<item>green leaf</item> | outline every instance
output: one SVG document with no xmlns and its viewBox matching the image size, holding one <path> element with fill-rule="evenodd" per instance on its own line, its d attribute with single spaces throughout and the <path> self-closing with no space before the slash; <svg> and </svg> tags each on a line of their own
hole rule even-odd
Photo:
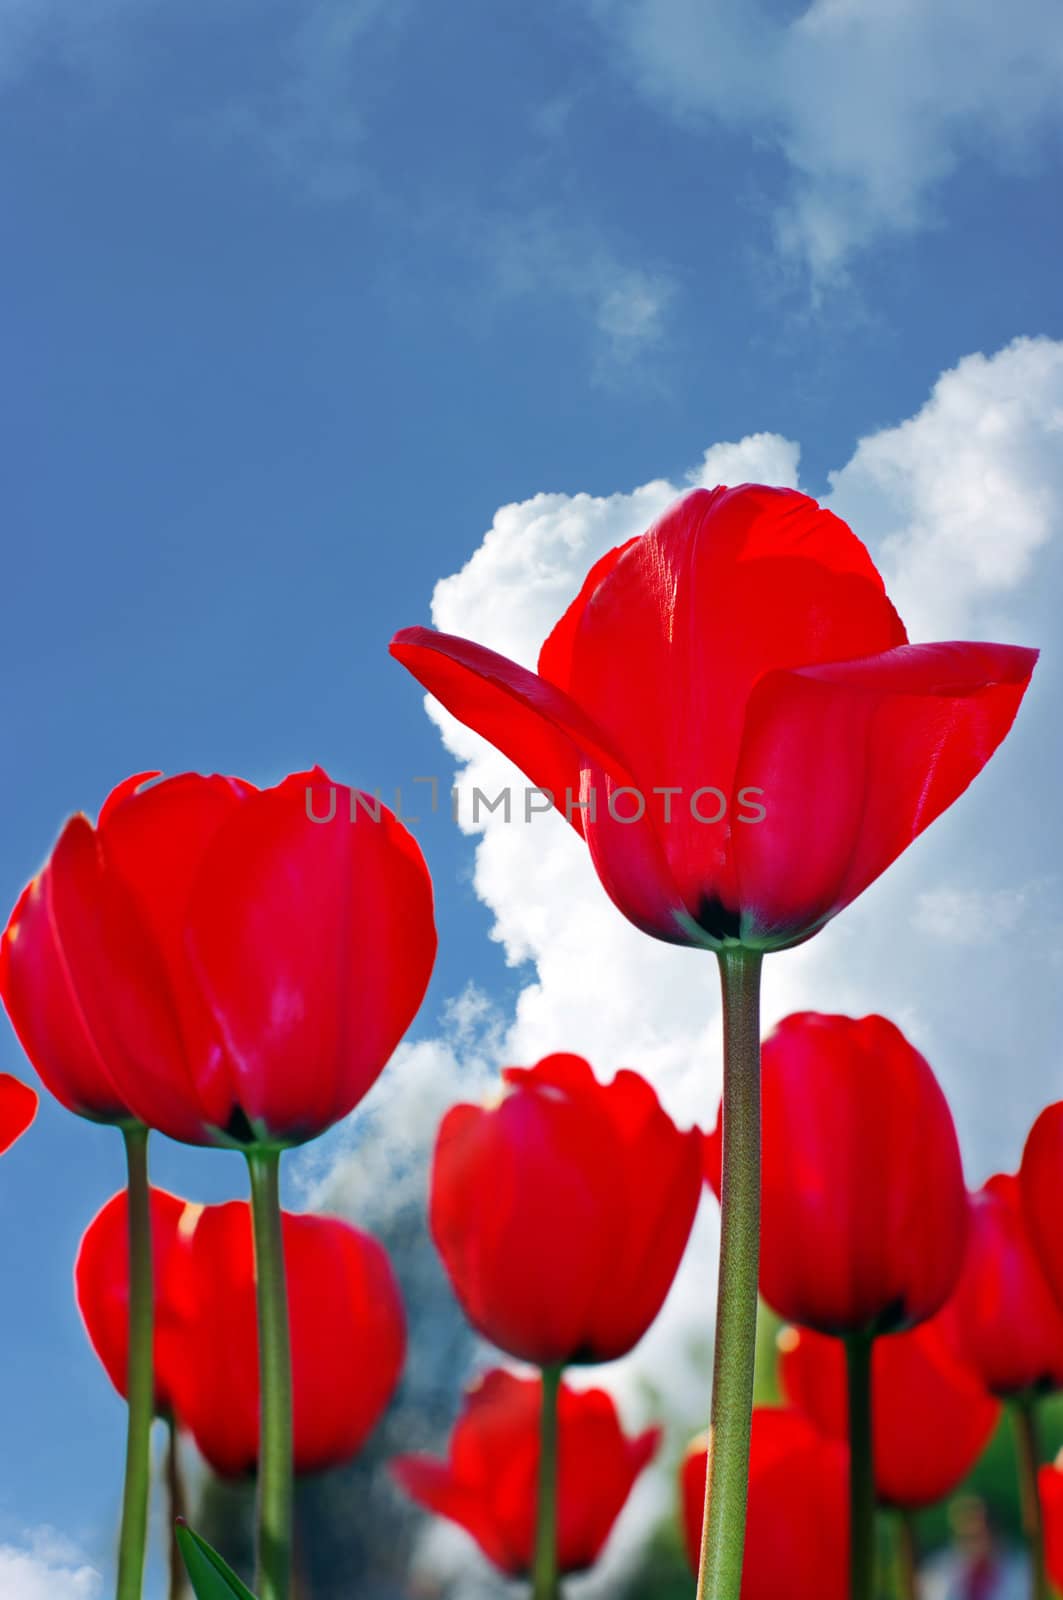
<svg viewBox="0 0 1063 1600">
<path fill-rule="evenodd" d="M 180 1518 L 176 1526 L 176 1536 L 197 1600 L 255 1600 L 254 1596 L 218 1553 Z"/>
</svg>

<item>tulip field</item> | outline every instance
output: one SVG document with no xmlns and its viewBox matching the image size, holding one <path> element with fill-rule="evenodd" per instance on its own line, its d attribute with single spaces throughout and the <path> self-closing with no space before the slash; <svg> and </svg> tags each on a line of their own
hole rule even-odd
<svg viewBox="0 0 1063 1600">
<path fill-rule="evenodd" d="M 416 1526 L 432 1517 L 458 1525 L 515 1596 L 558 1600 L 595 1571 L 643 1475 L 668 1463 L 669 1506 L 660 1526 L 676 1557 L 665 1593 L 727 1600 L 922 1600 L 920 1538 L 950 1503 L 970 1556 L 947 1600 L 996 1600 L 1003 1580 L 972 1503 L 954 1497 L 993 1454 L 1022 1518 L 1021 1592 L 1040 1600 L 1063 1588 L 1063 1466 L 1052 1463 L 1063 1377 L 1063 1100 L 1043 1107 L 1011 1169 L 969 1191 L 951 1106 L 907 1019 L 797 1009 L 762 1031 L 760 976 L 846 911 L 930 826 L 942 831 L 1004 741 L 1021 741 L 1036 642 L 912 641 L 857 530 L 795 489 L 749 484 L 690 489 L 641 532 L 597 560 L 542 645 L 535 672 L 470 639 L 418 626 L 395 633 L 390 655 L 461 724 L 507 756 L 583 841 L 608 911 L 706 974 L 717 969 L 722 1000 L 723 1097 L 684 1127 L 665 1111 L 651 1072 L 565 1049 L 501 1066 L 489 1095 L 444 1110 L 418 1188 L 418 1221 L 479 1356 L 471 1382 L 455 1370 L 445 1445 L 394 1454 L 379 1469 Z M 119 1512 L 115 1600 L 142 1600 L 153 1513 L 165 1531 L 169 1600 L 313 1600 L 295 1517 L 296 1486 L 353 1461 L 370 1446 L 433 1325 L 405 1300 L 390 1252 L 368 1227 L 280 1203 L 287 1163 L 344 1119 L 367 1115 L 422 1004 L 437 955 L 438 886 L 413 831 L 388 806 L 313 766 L 263 788 L 232 774 L 119 772 L 108 796 L 72 795 L 44 864 L 29 862 L 0 947 L 0 995 L 26 1062 L 0 1079 L 0 1150 L 37 1138 L 38 1088 L 82 1122 L 81 1137 L 124 1147 L 127 1181 L 87 1222 L 70 1272 L 85 1337 L 126 1410 L 125 1459 L 101 1459 Z M 719 1208 L 718 1284 L 704 1283 L 704 1329 L 713 1351 L 702 1408 L 681 1438 L 665 1413 L 632 1431 L 609 1388 L 610 1367 L 638 1348 L 663 1311 L 702 1207 Z M 210 1204 L 151 1182 L 153 1152 L 173 1144 L 242 1158 L 246 1198 Z M 193 1452 L 203 1482 L 241 1486 L 255 1500 L 253 1561 L 181 1473 Z M 373 1600 L 350 1570 L 343 1593 Z"/>
</svg>

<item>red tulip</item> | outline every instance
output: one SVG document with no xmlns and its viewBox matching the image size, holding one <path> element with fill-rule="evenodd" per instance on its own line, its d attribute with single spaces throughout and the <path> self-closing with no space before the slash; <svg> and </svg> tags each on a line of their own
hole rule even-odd
<svg viewBox="0 0 1063 1600">
<path fill-rule="evenodd" d="M 471 1534 L 491 1561 L 503 1572 L 517 1578 L 530 1572 L 534 1547 L 539 1468 L 541 1380 L 494 1369 L 467 1391 L 464 1409 L 455 1426 L 446 1463 L 424 1455 L 401 1456 L 392 1462 L 392 1472 L 405 1491 L 422 1506 L 459 1524 Z M 561 1574 L 582 1571 L 594 1564 L 641 1470 L 654 1455 L 660 1430 L 651 1429 L 630 1440 L 623 1434 L 611 1396 L 599 1389 L 577 1391 L 562 1383 L 559 1394 L 558 1447 L 558 1567 Z"/>
<path fill-rule="evenodd" d="M 1063 1387 L 1063 1314 L 1055 1301 L 1027 1231 L 1017 1176 L 1000 1174 L 991 1178 L 972 1198 L 970 1238 L 955 1303 L 968 1356 L 991 1392 L 1006 1398 L 1032 1388 L 1043 1391 Z"/>
<path fill-rule="evenodd" d="M 120 1396 L 126 1396 L 129 1310 L 129 1256 L 127 1191 L 114 1195 L 96 1215 L 83 1236 L 75 1264 L 75 1292 L 81 1315 L 91 1344 Z M 193 1224 L 199 1208 L 165 1191 L 153 1188 L 150 1193 L 155 1313 L 154 1328 L 155 1403 L 160 1414 L 173 1409 L 172 1384 L 182 1354 L 171 1285 L 174 1257 L 181 1251 L 180 1230 Z"/>
<path fill-rule="evenodd" d="M 1043 1523 L 1045 1560 L 1048 1575 L 1053 1585 L 1058 1589 L 1063 1589 L 1063 1451 L 1053 1464 L 1041 1466 L 1038 1475 L 1038 1485 Z"/>
<path fill-rule="evenodd" d="M 397 1384 L 405 1354 L 405 1324 L 401 1298 L 385 1251 L 374 1239 L 335 1217 L 283 1214 L 283 1234 L 288 1286 L 293 1379 L 294 1470 L 311 1473 L 342 1462 L 355 1454 L 384 1411 Z M 169 1281 L 179 1320 L 181 1355 L 172 1376 L 174 1406 L 180 1422 L 190 1430 L 203 1456 L 219 1474 L 234 1477 L 253 1470 L 258 1457 L 259 1407 L 255 1281 L 250 1208 L 243 1202 L 202 1208 Z"/>
<path fill-rule="evenodd" d="M 1063 1101 L 1045 1107 L 1036 1120 L 1026 1141 L 1019 1177 L 1026 1227 L 1045 1277 L 1059 1305 L 1063 1308 L 1063 1241 L 1060 1218 L 1063 1207 Z"/>
<path fill-rule="evenodd" d="M 7 1073 L 0 1073 L 0 1155 L 9 1149 L 21 1136 L 35 1119 L 39 1097 L 33 1089 Z"/>
<path fill-rule="evenodd" d="M 502 1073 L 509 1090 L 496 1107 L 453 1106 L 440 1125 L 431 1177 L 430 1222 L 432 1234 L 466 1316 L 484 1336 L 513 1356 L 538 1364 L 609 1361 L 632 1349 L 656 1317 L 678 1268 L 697 1208 L 701 1183 L 700 1131 L 680 1132 L 661 1108 L 652 1087 L 632 1071 L 620 1071 L 609 1085 L 598 1083 L 585 1059 L 558 1053 L 527 1069 L 508 1068 Z"/>
<path fill-rule="evenodd" d="M 792 1410 L 760 1407 L 753 1411 L 745 1549 L 740 1596 L 745 1600 L 846 1600 L 849 1592 L 849 1551 L 848 1448 L 840 1441 L 820 1435 L 806 1418 Z M 705 1496 L 706 1441 L 704 1435 L 692 1442 L 681 1468 L 681 1496 L 686 1549 L 692 1569 L 698 1570 Z"/>
<path fill-rule="evenodd" d="M 873 1455 L 877 1496 L 881 1503 L 912 1511 L 948 1497 L 973 1468 L 999 1419 L 1000 1405 L 987 1392 L 973 1368 L 964 1359 L 951 1306 L 912 1331 L 875 1340 L 872 1353 Z M 827 1436 L 848 1441 L 848 1409 L 845 1351 L 840 1339 L 790 1326 L 779 1337 L 779 1376 L 785 1398 Z"/>
<path fill-rule="evenodd" d="M 138 1119 L 187 1142 L 293 1144 L 314 1136 L 348 1113 L 374 1082 L 420 1005 L 436 952 L 430 879 L 416 843 L 390 812 L 314 770 L 261 792 L 238 780 L 186 774 L 146 786 L 143 777 L 130 779 L 109 796 L 95 830 L 83 814 L 70 819 L 43 871 L 25 891 L 12 917 L 0 953 L 0 991 L 24 1047 L 51 1091 L 70 1108 L 100 1120 Z"/>
<path fill-rule="evenodd" d="M 895 1331 L 928 1319 L 944 1304 L 960 1273 L 967 1230 L 967 1202 L 958 1143 L 950 1111 L 929 1065 L 892 1023 L 876 1015 L 858 1020 L 809 1012 L 790 1015 L 762 1046 L 763 1138 L 761 1288 L 764 1298 L 785 1319 L 828 1333 Z M 720 1122 L 706 1144 L 706 1171 L 718 1194 Z"/>
<path fill-rule="evenodd" d="M 794 491 L 749 485 L 694 491 L 675 504 L 653 528 L 600 559 L 540 652 L 537 675 L 470 641 L 420 628 L 404 629 L 392 640 L 391 653 L 456 716 L 492 742 L 554 798 L 586 840 L 603 886 L 622 912 L 645 932 L 670 942 L 716 949 L 730 942 L 770 950 L 800 943 L 854 899 L 968 786 L 1006 735 L 1028 683 L 1037 652 L 1004 645 L 958 643 L 912 646 L 865 548 L 841 521 Z"/>
</svg>

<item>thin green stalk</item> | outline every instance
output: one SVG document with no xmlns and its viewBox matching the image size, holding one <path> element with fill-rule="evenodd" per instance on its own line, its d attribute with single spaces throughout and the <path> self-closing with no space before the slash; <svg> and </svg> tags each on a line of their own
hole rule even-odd
<svg viewBox="0 0 1063 1600">
<path fill-rule="evenodd" d="M 293 1490 L 292 1384 L 287 1292 L 279 1194 L 279 1150 L 255 1148 L 247 1152 L 251 1186 L 257 1296 L 261 1417 L 258 1483 L 256 1585 L 259 1600 L 290 1600 Z"/>
<path fill-rule="evenodd" d="M 181 1468 L 178 1430 L 175 1418 L 171 1411 L 166 1417 L 166 1440 L 165 1475 L 167 1503 L 167 1524 L 169 1531 L 169 1579 L 168 1592 L 169 1600 L 185 1600 L 187 1592 L 185 1580 L 185 1565 L 176 1536 L 177 1519 L 187 1519 L 187 1500 Z"/>
<path fill-rule="evenodd" d="M 1038 1486 L 1038 1472 L 1041 1461 L 1034 1398 L 1028 1395 L 1016 1398 L 1011 1406 L 1014 1427 L 1019 1477 L 1023 1527 L 1029 1547 L 1031 1570 L 1031 1600 L 1049 1600 L 1050 1594 L 1045 1565 L 1043 1521 Z"/>
<path fill-rule="evenodd" d="M 536 1535 L 533 1571 L 533 1600 L 559 1600 L 559 1589 L 557 1545 L 558 1447 L 558 1417 L 559 1397 L 563 1369 L 559 1364 L 543 1368 L 541 1392 L 541 1423 Z"/>
<path fill-rule="evenodd" d="M 698 1600 L 739 1600 L 743 1564 L 757 1315 L 760 1205 L 760 1082 L 759 989 L 762 954 L 736 947 L 719 952 L 723 1008 L 724 1052 L 720 1260 L 706 1500 L 697 1594 Z"/>
<path fill-rule="evenodd" d="M 909 1511 L 901 1510 L 896 1513 L 894 1549 L 897 1600 L 917 1600 L 917 1585 L 918 1549 L 913 1516 Z"/>
<path fill-rule="evenodd" d="M 875 1536 L 875 1494 L 873 1465 L 871 1364 L 874 1340 L 870 1334 L 863 1332 L 847 1336 L 845 1342 L 847 1370 L 850 1462 L 850 1600 L 873 1600 Z"/>
<path fill-rule="evenodd" d="M 150 1440 L 154 1403 L 153 1338 L 153 1289 L 150 1197 L 148 1178 L 148 1129 L 139 1123 L 123 1127 L 128 1177 L 129 1308 L 127 1384 L 127 1441 L 121 1530 L 118 1561 L 117 1600 L 140 1600 L 144 1570 L 150 1477 Z"/>
</svg>

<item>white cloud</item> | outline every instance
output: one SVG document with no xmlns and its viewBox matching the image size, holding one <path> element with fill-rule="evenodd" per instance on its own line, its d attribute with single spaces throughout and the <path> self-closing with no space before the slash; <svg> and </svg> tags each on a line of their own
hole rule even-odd
<svg viewBox="0 0 1063 1600">
<path fill-rule="evenodd" d="M 1049 655 L 1007 744 L 972 790 L 872 888 L 814 940 L 765 964 L 765 1026 L 797 1008 L 890 1015 L 930 1059 L 953 1104 L 970 1180 L 1016 1164 L 1023 1136 L 1040 1105 L 1063 1091 L 1058 1072 L 1058 914 L 1043 859 L 1059 855 L 1056 826 L 1063 794 L 1053 691 L 1060 676 Z M 915 638 L 968 636 L 1048 644 L 1058 627 L 1063 499 L 1058 430 L 1063 396 L 1063 344 L 1024 339 L 991 357 L 971 356 L 941 377 L 926 405 L 910 421 L 861 441 L 846 466 L 832 477 L 832 504 L 871 545 Z M 443 1105 L 467 1092 L 456 1062 L 482 1087 L 499 1061 L 530 1062 L 559 1047 L 583 1052 L 604 1079 L 624 1065 L 643 1071 L 677 1121 L 712 1123 L 720 1085 L 719 1003 L 713 961 L 642 936 L 615 911 L 600 888 L 583 844 L 558 814 L 525 822 L 484 815 L 475 830 L 466 804 L 464 826 L 477 837 L 473 882 L 510 962 L 533 964 L 510 1017 L 489 1013 L 490 1039 L 456 1049 L 452 1038 L 415 1047 L 384 1075 L 379 1091 L 414 1105 L 423 1119 L 422 1148 Z M 713 445 L 681 484 L 660 480 L 608 496 L 543 494 L 501 508 L 463 570 L 437 583 L 431 613 L 438 628 L 472 637 L 533 667 L 540 643 L 600 553 L 643 529 L 691 483 L 798 480 L 799 446 L 775 434 Z M 716 1216 L 707 1199 L 692 1244 L 660 1320 L 630 1358 L 585 1376 L 617 1393 L 628 1426 L 641 1426 L 654 1408 L 677 1420 L 672 1444 L 701 1424 L 708 1393 L 703 1356 L 715 1274 Z M 523 781 L 503 757 L 431 702 L 427 704 L 460 768 L 462 793 Z M 671 1464 L 644 1491 L 644 1506 L 668 1506 L 673 1494 Z M 620 1563 L 643 1525 L 635 1508 L 617 1538 Z"/>
<path fill-rule="evenodd" d="M 913 636 L 953 637 L 962 628 L 991 626 L 1030 577 L 1040 553 L 1058 530 L 1063 493 L 1063 342 L 1022 337 L 993 357 L 971 354 L 939 378 L 927 402 L 914 418 L 861 441 L 849 463 L 831 477 L 831 505 L 877 545 L 890 591 Z"/>
<path fill-rule="evenodd" d="M 50 1529 L 44 1528 L 27 1534 L 20 1545 L 0 1544 L 0 1592 L 6 1600 L 97 1600 L 103 1593 L 101 1573 L 85 1563 L 73 1548 Z"/>
<path fill-rule="evenodd" d="M 788 164 L 790 190 L 776 217 L 777 241 L 822 279 L 842 270 L 849 255 L 882 233 L 932 225 L 934 192 L 967 155 L 985 155 L 1008 169 L 1028 160 L 1040 141 L 1056 136 L 1063 125 L 1063 41 L 1056 0 L 1020 0 L 1005 9 L 990 0 L 822 0 L 798 8 L 725 0 L 708 7 L 699 0 L 586 0 L 637 85 L 669 114 L 701 126 L 715 119 L 779 150 Z"/>
</svg>

